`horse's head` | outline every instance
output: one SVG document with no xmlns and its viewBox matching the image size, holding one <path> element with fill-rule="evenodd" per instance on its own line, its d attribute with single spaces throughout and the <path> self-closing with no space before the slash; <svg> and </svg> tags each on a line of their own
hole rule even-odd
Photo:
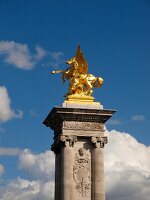
<svg viewBox="0 0 150 200">
<path fill-rule="evenodd" d="M 78 62 L 77 62 L 75 57 L 73 58 L 69 59 L 71 60 L 66 61 L 66 64 L 75 66 L 76 68 L 78 66 Z"/>
</svg>

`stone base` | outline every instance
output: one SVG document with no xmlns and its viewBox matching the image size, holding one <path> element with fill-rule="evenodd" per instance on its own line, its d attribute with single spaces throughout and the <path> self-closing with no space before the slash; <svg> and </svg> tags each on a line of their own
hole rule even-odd
<svg viewBox="0 0 150 200">
<path fill-rule="evenodd" d="M 66 98 L 67 101 L 71 101 L 84 102 L 93 102 L 95 98 L 91 96 L 84 95 L 80 95 L 76 94 L 74 95 L 68 95 Z"/>
<path fill-rule="evenodd" d="M 103 109 L 103 105 L 102 105 L 98 102 L 91 102 L 77 101 L 79 102 L 75 101 L 67 101 L 66 99 L 66 101 L 62 103 L 62 107 L 69 108 L 77 108 L 92 109 Z"/>
</svg>

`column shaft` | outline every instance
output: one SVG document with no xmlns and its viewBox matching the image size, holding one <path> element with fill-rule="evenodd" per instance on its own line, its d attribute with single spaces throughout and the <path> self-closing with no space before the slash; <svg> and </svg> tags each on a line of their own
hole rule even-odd
<svg viewBox="0 0 150 200">
<path fill-rule="evenodd" d="M 61 179 L 61 198 L 59 199 L 64 200 L 74 200 L 73 185 L 73 164 L 72 151 L 72 147 L 69 146 L 69 141 L 66 141 L 66 146 L 61 148 L 61 172 L 62 170 Z"/>
<path fill-rule="evenodd" d="M 61 200 L 61 156 L 60 152 L 57 152 L 55 155 L 55 200 Z"/>
<path fill-rule="evenodd" d="M 103 148 L 100 148 L 100 144 L 99 143 L 97 148 L 93 148 L 92 151 L 92 200 L 105 200 L 105 194 L 104 171 L 104 165 L 103 152 Z"/>
</svg>

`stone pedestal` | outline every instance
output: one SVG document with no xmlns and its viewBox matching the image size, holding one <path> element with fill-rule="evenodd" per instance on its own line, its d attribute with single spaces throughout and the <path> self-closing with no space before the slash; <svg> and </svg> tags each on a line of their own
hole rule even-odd
<svg viewBox="0 0 150 200">
<path fill-rule="evenodd" d="M 62 107 L 54 107 L 47 117 L 43 123 L 48 127 L 54 130 L 54 142 L 52 146 L 52 150 L 55 154 L 55 200 L 105 200 L 104 175 L 104 169 L 103 150 L 104 146 L 107 142 L 107 137 L 105 134 L 104 123 L 116 112 L 113 110 L 106 110 L 97 104 L 88 104 L 86 107 L 85 103 L 80 105 L 72 104 L 68 104 L 64 103 Z"/>
</svg>

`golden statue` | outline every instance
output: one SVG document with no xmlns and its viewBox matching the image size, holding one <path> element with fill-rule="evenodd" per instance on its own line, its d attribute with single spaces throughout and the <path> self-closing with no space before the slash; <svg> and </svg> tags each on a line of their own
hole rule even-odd
<svg viewBox="0 0 150 200">
<path fill-rule="evenodd" d="M 88 65 L 85 59 L 81 50 L 80 46 L 78 46 L 77 49 L 76 56 L 65 62 L 70 66 L 65 70 L 55 70 L 51 72 L 53 74 L 62 73 L 62 79 L 64 83 L 66 78 L 68 81 L 69 79 L 69 90 L 67 94 L 65 95 L 66 99 L 67 100 L 92 101 L 95 99 L 91 96 L 93 92 L 92 88 L 94 87 L 96 88 L 101 87 L 101 86 L 103 83 L 103 79 L 100 77 L 96 77 L 91 74 L 88 74 Z"/>
</svg>

